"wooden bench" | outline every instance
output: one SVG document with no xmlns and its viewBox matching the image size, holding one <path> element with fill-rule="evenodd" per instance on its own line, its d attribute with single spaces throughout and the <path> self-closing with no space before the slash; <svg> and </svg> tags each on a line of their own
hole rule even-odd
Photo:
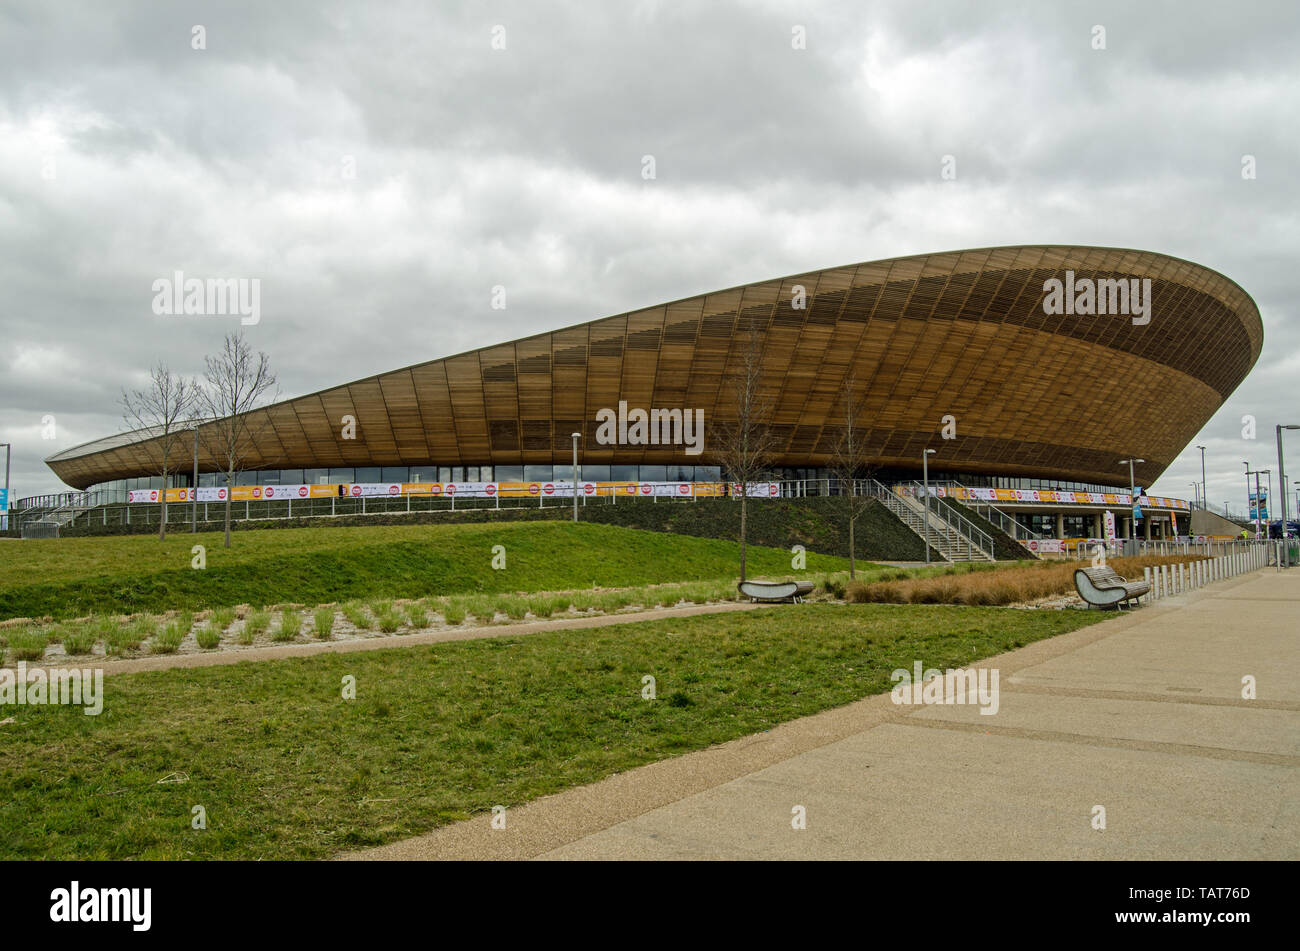
<svg viewBox="0 0 1300 951">
<path fill-rule="evenodd" d="M 1117 574 L 1114 569 L 1106 566 L 1077 569 L 1073 575 L 1078 594 L 1091 606 L 1104 607 L 1114 606 L 1119 607 L 1125 602 L 1132 600 L 1140 601 L 1140 597 L 1150 591 L 1150 584 L 1145 581 L 1129 581 Z"/>
<path fill-rule="evenodd" d="M 748 580 L 738 583 L 738 591 L 753 602 L 778 602 L 789 601 L 797 603 L 801 602 L 803 597 L 813 591 L 813 583 L 804 581 L 769 582 Z"/>
</svg>

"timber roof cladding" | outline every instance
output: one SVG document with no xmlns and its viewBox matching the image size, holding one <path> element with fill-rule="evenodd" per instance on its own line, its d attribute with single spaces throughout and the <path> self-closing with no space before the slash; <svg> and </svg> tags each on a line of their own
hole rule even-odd
<svg viewBox="0 0 1300 951">
<path fill-rule="evenodd" d="M 826 466 L 838 436 L 844 380 L 851 375 L 858 385 L 858 417 L 881 465 L 913 466 L 927 446 L 940 450 L 933 463 L 954 471 L 1116 483 L 1120 455 L 1143 455 L 1138 481 L 1150 485 L 1245 376 L 1262 351 L 1262 326 L 1255 303 L 1237 284 L 1203 266 L 1152 252 L 1087 247 L 1024 246 L 949 252 L 850 265 L 719 291 L 425 363 L 272 405 L 254 414 L 264 435 L 244 468 L 545 463 L 570 459 L 570 432 L 582 431 L 585 463 L 710 463 L 708 427 L 734 418 L 725 383 L 742 365 L 751 324 L 763 330 L 763 386 L 775 409 L 771 423 L 780 444 L 776 466 Z M 681 447 L 597 445 L 595 412 L 621 401 L 634 408 L 702 408 L 706 418 L 705 452 L 687 457 Z M 1123 316 L 1047 315 L 1042 307 L 1046 279 L 1064 279 L 1067 268 L 1079 278 L 1151 278 L 1152 319 L 1142 326 Z M 81 486 L 153 472 L 148 440 L 133 443 L 117 435 L 62 452 L 46 460 L 66 483 Z M 940 439 L 942 416 L 957 420 L 957 439 Z M 340 438 L 344 414 L 357 420 L 356 440 Z M 806 309 L 790 306 L 797 284 L 807 289 Z"/>
</svg>

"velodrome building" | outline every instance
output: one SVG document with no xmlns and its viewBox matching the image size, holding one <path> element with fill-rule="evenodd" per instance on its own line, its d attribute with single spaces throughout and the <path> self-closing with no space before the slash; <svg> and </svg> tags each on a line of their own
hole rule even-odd
<svg viewBox="0 0 1300 951">
<path fill-rule="evenodd" d="M 572 480 L 572 433 L 580 433 L 580 480 L 594 484 L 719 486 L 729 479 L 710 437 L 737 417 L 732 383 L 745 366 L 753 328 L 761 344 L 761 389 L 775 443 L 772 483 L 825 479 L 842 429 L 846 381 L 853 380 L 857 416 L 881 482 L 918 479 L 927 448 L 931 481 L 988 495 L 1030 527 L 1048 534 L 1092 535 L 1102 509 L 1127 516 L 1129 469 L 1119 461 L 1137 457 L 1135 484 L 1150 486 L 1238 386 L 1260 355 L 1263 337 L 1259 310 L 1244 289 L 1212 269 L 1162 254 L 1128 249 L 1035 245 L 934 253 L 835 267 L 708 293 L 417 364 L 276 403 L 252 414 L 258 436 L 239 479 L 241 494 L 347 492 L 433 492 L 432 486 L 492 487 L 503 494 Z M 56 453 L 45 461 L 66 484 L 124 502 L 132 492 L 159 490 L 155 440 L 146 432 L 114 435 Z M 702 419 L 699 442 L 637 439 L 635 410 Z M 214 460 L 200 455 L 199 491 L 222 486 Z M 1151 500 L 1155 520 L 1188 508 L 1177 500 Z M 609 440 L 610 413 L 632 430 Z M 188 472 L 172 482 L 177 489 L 192 489 Z"/>
</svg>

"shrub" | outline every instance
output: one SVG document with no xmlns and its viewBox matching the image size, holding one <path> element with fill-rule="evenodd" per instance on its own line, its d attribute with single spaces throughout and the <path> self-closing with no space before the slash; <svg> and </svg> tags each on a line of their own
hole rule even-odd
<svg viewBox="0 0 1300 951">
<path fill-rule="evenodd" d="M 419 602 L 413 602 L 406 607 L 407 617 L 412 628 L 419 629 L 425 628 L 429 626 L 429 616 L 425 605 Z"/>
<path fill-rule="evenodd" d="M 323 640 L 331 639 L 333 626 L 335 621 L 335 610 L 331 607 L 320 607 L 315 610 L 313 615 L 314 633 L 317 638 Z"/>
<path fill-rule="evenodd" d="M 527 609 L 537 618 L 550 618 L 555 610 L 550 599 L 545 597 L 537 597 L 529 600 Z"/>
<path fill-rule="evenodd" d="M 466 610 L 464 602 L 457 599 L 450 599 L 443 606 L 441 612 L 445 621 L 449 625 L 458 625 L 463 623 L 466 617 Z"/>
<path fill-rule="evenodd" d="M 376 618 L 378 626 L 381 632 L 390 634 L 396 632 L 402 625 L 402 617 L 389 603 L 380 611 L 376 613 Z"/>
<path fill-rule="evenodd" d="M 204 650 L 211 650 L 219 647 L 221 641 L 222 629 L 218 624 L 218 620 L 215 616 L 195 631 L 195 636 L 199 647 Z"/>
<path fill-rule="evenodd" d="M 9 650 L 13 660 L 33 661 L 42 659 L 49 641 L 46 632 L 32 629 L 13 631 L 7 635 Z"/>
<path fill-rule="evenodd" d="M 208 622 L 212 629 L 219 633 L 223 632 L 229 628 L 233 623 L 235 619 L 235 609 L 227 607 L 214 609 Z"/>
<path fill-rule="evenodd" d="M 183 616 L 166 624 L 161 630 L 156 633 L 151 641 L 150 648 L 151 653 L 174 653 L 179 647 L 190 629 L 191 623 L 188 616 Z"/>
<path fill-rule="evenodd" d="M 280 619 L 280 624 L 273 636 L 273 640 L 278 642 L 291 641 L 297 637 L 301 629 L 302 617 L 296 610 L 286 609 L 281 612 Z"/>
<path fill-rule="evenodd" d="M 345 618 L 358 630 L 371 630 L 374 624 L 374 620 L 366 611 L 364 606 L 355 601 L 349 601 L 343 605 L 342 612 Z"/>
<path fill-rule="evenodd" d="M 266 632 L 269 628 L 271 618 L 269 612 L 258 609 L 250 612 L 246 617 L 239 635 L 239 643 L 246 645 L 250 645 L 254 643 L 256 637 Z"/>
<path fill-rule="evenodd" d="M 502 613 L 504 613 L 513 620 L 522 620 L 528 612 L 529 604 L 525 598 L 512 597 L 499 600 L 496 608 Z"/>
<path fill-rule="evenodd" d="M 90 628 L 85 626 L 77 627 L 68 626 L 66 629 L 62 639 L 64 649 L 68 655 L 83 655 L 92 653 L 94 643 L 96 639 L 94 631 Z"/>
<path fill-rule="evenodd" d="M 119 655 L 129 651 L 138 649 L 143 641 L 153 636 L 157 628 L 157 619 L 144 615 L 124 624 L 114 623 L 111 628 L 105 627 L 104 636 L 106 654 Z"/>
</svg>

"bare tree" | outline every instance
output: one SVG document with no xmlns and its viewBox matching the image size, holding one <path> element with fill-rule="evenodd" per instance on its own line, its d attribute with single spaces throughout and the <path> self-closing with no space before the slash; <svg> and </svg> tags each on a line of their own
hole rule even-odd
<svg viewBox="0 0 1300 951">
<path fill-rule="evenodd" d="M 832 454 L 830 468 L 839 483 L 840 498 L 848 526 L 848 542 L 851 580 L 856 578 L 855 537 L 856 520 L 871 502 L 870 495 L 857 493 L 857 480 L 868 476 L 871 470 L 866 429 L 860 425 L 856 403 L 857 397 L 856 381 L 850 375 L 844 382 L 842 390 L 843 413 L 841 417 L 843 428 Z"/>
<path fill-rule="evenodd" d="M 124 420 L 131 429 L 153 432 L 140 447 L 149 455 L 162 479 L 159 539 L 165 540 L 168 513 L 167 498 L 167 478 L 173 471 L 173 463 L 182 451 L 181 438 L 191 430 L 190 420 L 198 395 L 198 387 L 195 381 L 173 373 L 161 361 L 150 370 L 150 383 L 146 388 L 130 391 L 123 389 L 121 399 Z"/>
<path fill-rule="evenodd" d="M 209 455 L 221 468 L 225 481 L 224 544 L 227 549 L 231 544 L 231 491 L 244 459 L 265 433 L 266 423 L 256 424 L 252 418 L 253 413 L 275 388 L 277 380 L 270 370 L 268 355 L 260 351 L 254 355 L 243 334 L 227 334 L 220 353 L 205 358 L 204 384 L 200 389 L 199 407 L 206 421 L 197 429 Z"/>
<path fill-rule="evenodd" d="M 761 389 L 763 342 L 757 323 L 751 323 L 748 339 L 739 370 L 732 380 L 729 395 L 735 415 L 735 420 L 717 427 L 715 456 L 725 468 L 731 481 L 741 485 L 739 538 L 740 552 L 740 581 L 746 580 L 747 558 L 747 510 L 750 485 L 767 472 L 775 456 L 775 438 L 770 428 L 771 406 Z"/>
</svg>

